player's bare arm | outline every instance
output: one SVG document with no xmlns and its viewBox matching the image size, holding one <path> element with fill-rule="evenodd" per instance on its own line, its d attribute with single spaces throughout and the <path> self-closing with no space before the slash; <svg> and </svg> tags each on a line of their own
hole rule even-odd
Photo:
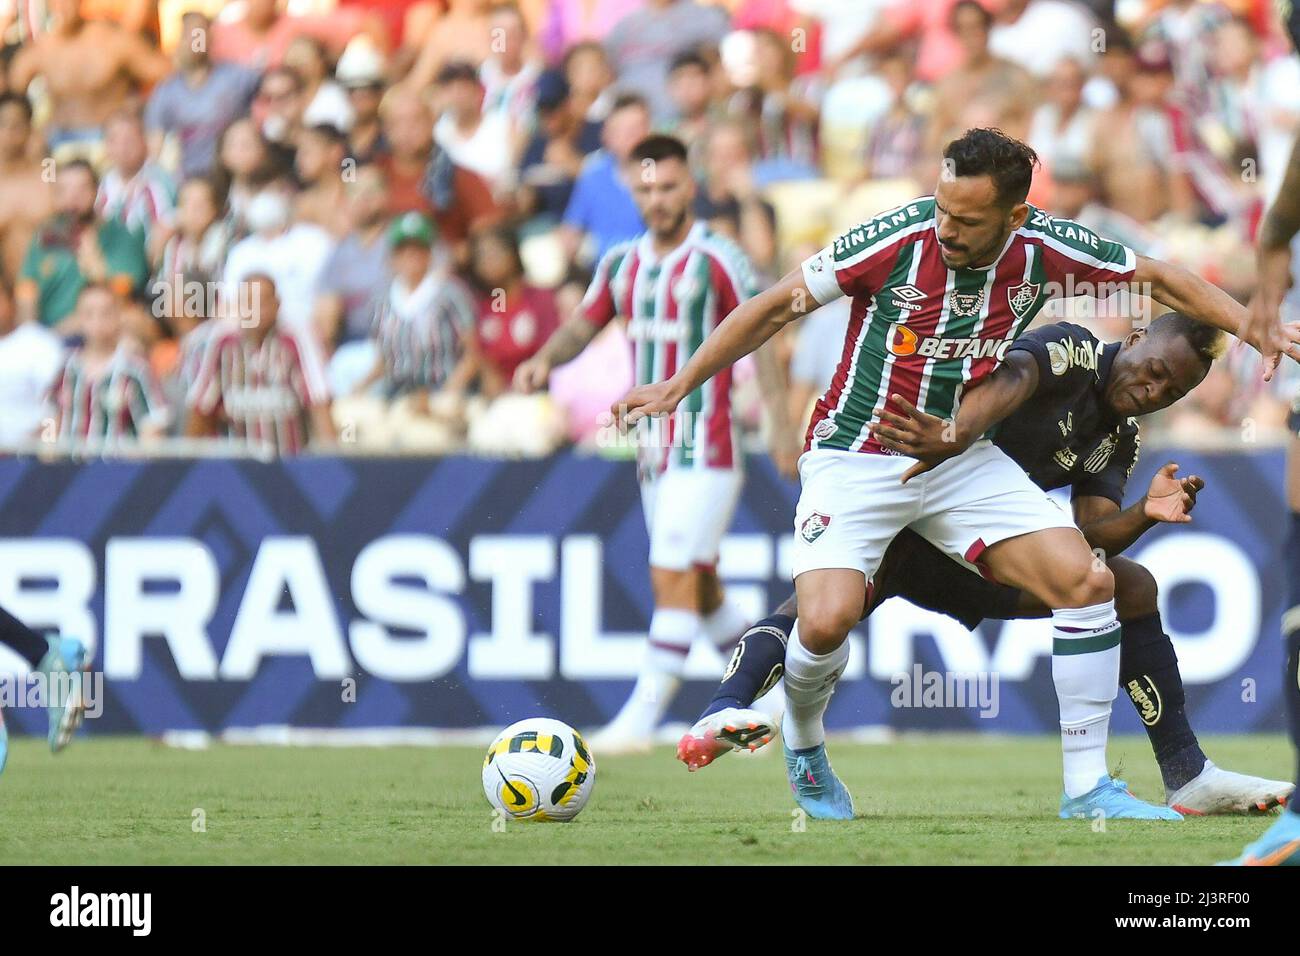
<svg viewBox="0 0 1300 956">
<path fill-rule="evenodd" d="M 1281 187 L 1274 202 L 1267 212 L 1260 226 L 1256 258 L 1257 270 L 1257 290 L 1249 303 L 1247 321 L 1251 328 L 1267 328 L 1278 321 L 1283 300 L 1291 284 L 1291 241 L 1300 229 L 1300 141 L 1296 142 L 1292 150 Z"/>
<path fill-rule="evenodd" d="M 964 395 L 955 421 L 924 413 L 896 393 L 889 400 L 904 413 L 898 414 L 887 407 L 880 412 L 880 422 L 873 426 L 872 433 L 882 445 L 893 451 L 918 459 L 918 464 L 902 475 L 904 482 L 963 452 L 993 426 L 1020 408 L 1037 390 L 1039 379 L 1038 365 L 1027 351 L 1012 351 L 998 368 L 984 381 Z"/>
<path fill-rule="evenodd" d="M 577 314 L 554 332 L 543 347 L 534 357 L 523 363 L 515 370 L 514 386 L 519 392 L 530 393 L 545 387 L 553 369 L 570 361 L 583 351 L 599 331 L 598 327 Z"/>
<path fill-rule="evenodd" d="M 815 301 L 806 284 L 801 269 L 795 269 L 782 278 L 777 284 L 740 304 L 707 338 L 685 366 L 668 380 L 632 389 L 612 410 L 625 426 L 631 426 L 644 417 L 671 413 L 681 400 L 718 372 L 759 348 L 785 325 L 802 315 Z"/>
<path fill-rule="evenodd" d="M 1160 523 L 1189 523 L 1198 492 L 1206 486 L 1204 480 L 1196 475 L 1179 477 L 1177 463 L 1167 463 L 1153 477 L 1145 495 L 1127 508 L 1122 509 L 1114 500 L 1099 496 L 1079 496 L 1072 503 L 1075 520 L 1091 547 L 1111 556 L 1123 553 L 1145 533 Z"/>
<path fill-rule="evenodd" d="M 1138 256 L 1133 282 L 1148 291 L 1154 300 L 1174 310 L 1238 336 L 1260 352 L 1266 360 L 1266 380 L 1270 379 L 1283 353 L 1300 362 L 1300 326 L 1282 323 L 1276 313 L 1266 320 L 1255 317 L 1243 306 L 1221 289 L 1184 268 L 1159 260 Z"/>
</svg>

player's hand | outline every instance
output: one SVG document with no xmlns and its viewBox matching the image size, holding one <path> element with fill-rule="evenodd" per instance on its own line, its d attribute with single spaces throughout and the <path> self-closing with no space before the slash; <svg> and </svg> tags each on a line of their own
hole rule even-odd
<svg viewBox="0 0 1300 956">
<path fill-rule="evenodd" d="M 903 483 L 920 474 L 927 472 L 949 458 L 961 453 L 966 446 L 958 440 L 954 422 L 920 411 L 900 395 L 894 393 L 889 400 L 904 412 L 900 415 L 887 407 L 881 410 L 879 422 L 872 427 L 871 434 L 883 447 L 918 460 L 902 477 Z"/>
<path fill-rule="evenodd" d="M 1258 350 L 1264 358 L 1264 381 L 1270 381 L 1279 364 L 1283 353 L 1300 362 L 1300 324 L 1281 322 L 1281 302 L 1291 284 L 1290 272 L 1291 256 L 1289 248 L 1261 254 L 1258 271 L 1258 287 L 1247 308 L 1247 316 L 1239 331 L 1239 337 Z"/>
<path fill-rule="evenodd" d="M 1204 479 L 1194 475 L 1181 478 L 1177 476 L 1178 464 L 1170 462 L 1165 465 L 1154 475 L 1148 488 L 1144 502 L 1144 514 L 1151 520 L 1173 523 L 1189 523 L 1192 519 L 1190 513 L 1195 505 L 1198 492 L 1205 487 Z"/>
<path fill-rule="evenodd" d="M 523 394 L 530 394 L 546 387 L 551 371 L 550 363 L 540 356 L 535 356 L 520 364 L 516 369 L 513 378 L 513 386 L 515 390 Z"/>
<path fill-rule="evenodd" d="M 611 407 L 610 411 L 617 425 L 622 428 L 631 428 L 644 418 L 672 414 L 682 398 L 676 392 L 673 380 L 669 380 L 635 387 Z"/>
</svg>

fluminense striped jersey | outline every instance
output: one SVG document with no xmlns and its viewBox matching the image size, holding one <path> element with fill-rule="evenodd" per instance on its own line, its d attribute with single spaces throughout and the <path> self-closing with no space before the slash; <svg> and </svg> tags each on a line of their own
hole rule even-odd
<svg viewBox="0 0 1300 956">
<path fill-rule="evenodd" d="M 329 395 L 323 364 L 316 347 L 309 338 L 277 324 L 260 343 L 232 322 L 216 328 L 204 349 L 202 361 L 188 398 L 192 407 L 204 415 L 220 415 L 227 434 L 245 441 L 250 448 L 289 456 L 305 449 L 309 438 L 308 412 L 312 407 L 328 403 Z"/>
<path fill-rule="evenodd" d="M 696 222 L 678 247 L 662 257 L 655 253 L 649 233 L 612 247 L 601 260 L 581 306 L 584 317 L 602 327 L 617 315 L 626 319 L 628 337 L 632 343 L 636 383 L 640 385 L 666 380 L 688 361 L 712 330 L 741 302 L 756 294 L 752 265 L 734 242 L 713 232 L 702 222 Z M 654 441 L 641 446 L 643 467 L 658 470 L 680 467 L 733 468 L 740 464 L 731 404 L 732 371 L 729 366 L 686 397 L 672 416 L 655 426 L 661 430 Z"/>
<path fill-rule="evenodd" d="M 147 362 L 132 350 L 123 346 L 118 348 L 104 367 L 97 370 L 91 368 L 83 351 L 79 349 L 69 354 L 50 391 L 51 398 L 57 409 L 59 438 L 107 444 L 136 438 L 146 425 L 166 426 L 168 417 L 167 410 Z"/>
<path fill-rule="evenodd" d="M 443 385 L 463 355 L 465 337 L 473 327 L 476 314 L 471 294 L 456 278 L 431 273 L 410 294 L 402 294 L 395 280 L 388 293 L 376 305 L 371 331 L 384 367 L 384 390 L 390 398 L 418 390 L 436 390 Z"/>
<path fill-rule="evenodd" d="M 806 285 L 820 304 L 846 294 L 854 299 L 840 361 L 830 385 L 817 404 L 806 436 L 806 448 L 888 453 L 868 433 L 890 395 L 898 393 L 924 411 L 948 419 L 956 414 L 964 389 L 993 371 L 1013 341 L 1051 298 L 1080 295 L 1108 296 L 1131 281 L 1136 267 L 1136 254 L 1126 246 L 1101 238 L 1083 226 L 1031 207 L 1025 225 L 1011 235 L 998 258 L 988 267 L 950 269 L 941 260 L 933 196 L 888 211 L 847 231 L 802 264 Z"/>
</svg>

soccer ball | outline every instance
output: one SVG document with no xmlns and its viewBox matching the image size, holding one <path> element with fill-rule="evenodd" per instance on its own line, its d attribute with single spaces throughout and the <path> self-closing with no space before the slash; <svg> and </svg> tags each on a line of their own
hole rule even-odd
<svg viewBox="0 0 1300 956">
<path fill-rule="evenodd" d="M 486 797 L 494 807 L 513 818 L 523 820 L 568 822 L 578 815 L 589 799 L 594 785 L 595 763 L 580 734 L 562 721 L 546 718 L 528 718 L 511 725 L 501 732 L 489 747 L 483 764 L 482 781 Z"/>
</svg>

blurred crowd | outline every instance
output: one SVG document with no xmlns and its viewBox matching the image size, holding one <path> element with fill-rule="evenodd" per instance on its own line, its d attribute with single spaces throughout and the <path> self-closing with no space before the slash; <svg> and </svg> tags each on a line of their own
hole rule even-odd
<svg viewBox="0 0 1300 956">
<path fill-rule="evenodd" d="M 600 252 L 642 230 L 624 160 L 651 131 L 669 131 L 687 143 L 698 186 L 696 215 L 737 240 L 762 278 L 777 278 L 845 226 L 933 189 L 943 143 L 969 126 L 996 126 L 1031 143 L 1043 160 L 1029 201 L 1133 246 L 1190 267 L 1244 300 L 1253 284 L 1251 241 L 1300 127 L 1300 66 L 1267 0 L 523 0 L 7 0 L 0 16 L 0 448 L 57 445 L 91 453 L 178 437 L 267 456 L 339 449 L 373 453 L 538 455 L 570 442 L 600 444 L 602 414 L 632 380 L 626 341 L 611 326 L 539 396 L 513 393 L 512 373 L 576 307 Z M 1285 380 L 1264 386 L 1250 352 L 1235 348 L 1197 392 L 1156 424 L 1176 436 L 1202 435 L 1208 426 L 1279 426 L 1286 412 Z M 843 302 L 810 314 L 775 343 L 789 374 L 791 410 L 801 417 L 834 371 L 848 314 Z M 1134 320 L 1116 305 L 1072 301 L 1053 309 L 1115 340 Z M 756 378 L 743 366 L 736 375 L 743 419 L 760 429 Z"/>
</svg>

